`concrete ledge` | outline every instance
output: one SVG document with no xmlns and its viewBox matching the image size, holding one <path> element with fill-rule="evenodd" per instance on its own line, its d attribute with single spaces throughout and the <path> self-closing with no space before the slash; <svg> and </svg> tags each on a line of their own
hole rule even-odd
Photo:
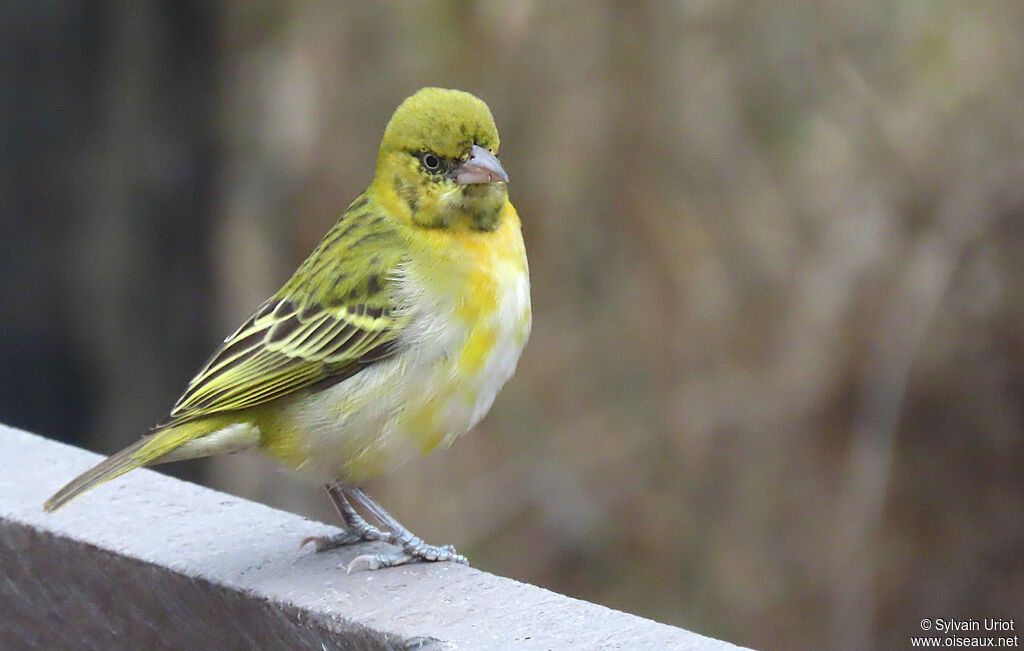
<svg viewBox="0 0 1024 651">
<path fill-rule="evenodd" d="M 338 566 L 371 548 L 369 544 L 322 555 L 296 549 L 305 536 L 336 532 L 336 528 L 141 469 L 97 489 L 50 516 L 40 510 L 44 499 L 64 482 L 99 459 L 97 455 L 0 425 L 0 648 L 125 648 L 504 649 L 727 649 L 733 645 L 466 567 L 448 564 L 416 565 L 348 576 Z"/>
</svg>

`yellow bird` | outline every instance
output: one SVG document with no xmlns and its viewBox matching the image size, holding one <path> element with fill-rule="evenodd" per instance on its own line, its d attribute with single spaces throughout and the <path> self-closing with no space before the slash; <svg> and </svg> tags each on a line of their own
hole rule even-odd
<svg viewBox="0 0 1024 651">
<path fill-rule="evenodd" d="M 399 105 L 384 132 L 372 183 L 350 206 L 280 291 L 261 305 L 215 352 L 173 407 L 168 422 L 68 483 L 44 504 L 53 512 L 84 491 L 141 466 L 258 448 L 299 472 L 322 481 L 347 527 L 341 535 L 316 540 L 318 551 L 362 540 L 383 540 L 400 547 L 402 551 L 358 557 L 348 568 L 378 569 L 420 560 L 467 562 L 450 546 L 430 546 L 414 536 L 356 486 L 453 440 L 476 425 L 489 410 L 499 390 L 512 375 L 532 327 L 528 269 L 519 218 L 507 195 L 507 176 L 497 157 L 499 138 L 491 112 L 483 101 L 462 91 L 425 87 Z M 383 525 L 382 530 L 368 524 L 352 506 L 359 504 Z"/>
</svg>

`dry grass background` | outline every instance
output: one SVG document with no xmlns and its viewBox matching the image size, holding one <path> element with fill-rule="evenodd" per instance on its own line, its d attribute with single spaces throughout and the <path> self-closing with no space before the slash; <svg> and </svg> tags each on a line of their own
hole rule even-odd
<svg viewBox="0 0 1024 651">
<path fill-rule="evenodd" d="M 483 97 L 495 113 L 531 260 L 535 326 L 519 371 L 477 433 L 370 486 L 372 494 L 428 541 L 455 542 L 481 568 L 750 646 L 769 648 L 904 648 L 922 617 L 1024 617 L 1024 25 L 1024 5 L 1011 2 L 870 1 L 748 3 L 724 0 L 681 3 L 479 2 L 330 5 L 270 1 L 194 6 L 185 15 L 152 1 L 73 18 L 110 37 L 82 50 L 101 63 L 97 71 L 64 71 L 66 80 L 89 74 L 90 107 L 71 143 L 46 141 L 59 159 L 75 142 L 85 146 L 66 166 L 79 173 L 60 214 L 69 227 L 40 226 L 34 250 L 23 232 L 9 272 L 35 283 L 48 252 L 63 251 L 68 270 L 46 280 L 48 308 L 75 324 L 71 351 L 91 391 L 80 414 L 84 444 L 111 451 L 160 418 L 209 348 L 284 280 L 370 178 L 380 133 L 397 102 L 423 84 L 459 87 Z M 325 497 L 259 459 L 238 457 L 193 470 L 214 486 L 323 519 L 333 517 Z M 4 316 L 29 344 L 42 336 L 13 313 Z M 7 301 L 39 300 L 7 283 Z M 47 427 L 10 407 L 0 417 Z M 49 391 L 45 373 L 30 386 Z"/>
</svg>

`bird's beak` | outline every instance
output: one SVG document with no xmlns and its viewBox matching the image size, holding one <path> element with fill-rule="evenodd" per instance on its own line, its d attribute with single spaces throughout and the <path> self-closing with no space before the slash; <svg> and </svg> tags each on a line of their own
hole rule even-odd
<svg viewBox="0 0 1024 651">
<path fill-rule="evenodd" d="M 500 182 L 508 183 L 508 177 L 497 158 L 488 150 L 478 145 L 473 145 L 469 158 L 454 170 L 454 178 L 457 184 L 461 185 Z"/>
</svg>

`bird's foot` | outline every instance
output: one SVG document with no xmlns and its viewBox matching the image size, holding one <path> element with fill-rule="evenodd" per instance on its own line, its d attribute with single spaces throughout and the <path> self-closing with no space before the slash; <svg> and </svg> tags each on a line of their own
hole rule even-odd
<svg viewBox="0 0 1024 651">
<path fill-rule="evenodd" d="M 327 490 L 339 514 L 342 518 L 346 526 L 346 530 L 331 536 L 311 536 L 304 539 L 300 545 L 300 549 L 310 543 L 314 543 L 316 552 L 321 552 L 356 543 L 381 541 L 391 543 L 395 540 L 391 532 L 382 531 L 371 525 L 357 513 L 345 497 L 339 484 L 328 485 Z"/>
<path fill-rule="evenodd" d="M 329 536 L 311 536 L 304 539 L 300 545 L 300 549 L 311 543 L 315 544 L 315 552 L 322 552 L 357 543 L 380 541 L 392 543 L 392 535 L 369 526 L 367 530 L 357 531 L 353 529 L 347 529 L 337 534 Z"/>
<path fill-rule="evenodd" d="M 468 558 L 456 552 L 454 547 L 450 545 L 436 546 L 427 544 L 417 538 L 413 538 L 413 545 L 404 546 L 402 551 L 397 552 L 360 555 L 351 561 L 346 568 L 347 573 L 362 571 L 369 571 L 419 562 L 452 562 L 468 565 Z"/>
<path fill-rule="evenodd" d="M 461 564 L 468 564 L 466 557 L 457 553 L 452 545 L 436 546 L 427 544 L 403 526 L 360 489 L 339 483 L 327 485 L 327 491 L 348 528 L 346 532 L 317 543 L 317 551 L 355 542 L 351 535 L 359 535 L 361 540 L 377 540 L 387 542 L 402 548 L 399 552 L 359 555 L 347 565 L 347 572 L 382 569 L 417 562 L 453 562 Z M 353 508 L 350 499 L 358 503 L 383 525 L 384 530 L 377 529 L 366 522 Z M 339 541 L 336 545 L 334 539 Z"/>
</svg>

